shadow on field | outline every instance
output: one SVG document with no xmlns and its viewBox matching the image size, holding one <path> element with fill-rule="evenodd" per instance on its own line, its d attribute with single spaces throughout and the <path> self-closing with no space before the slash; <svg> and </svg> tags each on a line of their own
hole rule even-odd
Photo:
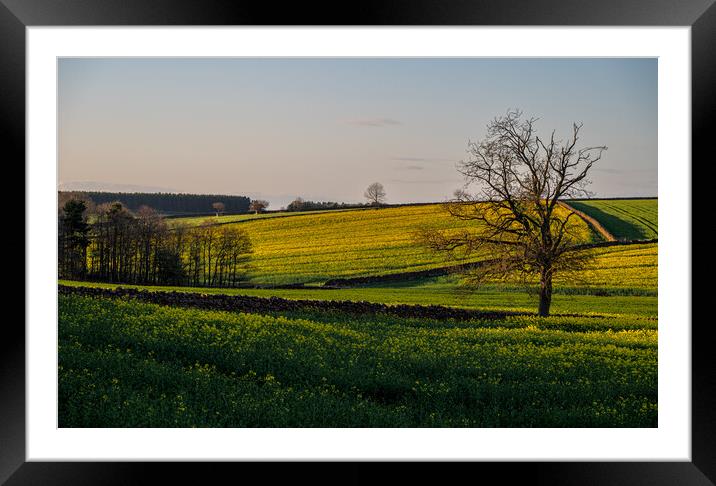
<svg viewBox="0 0 716 486">
<path fill-rule="evenodd" d="M 605 212 L 600 209 L 593 206 L 583 204 L 576 201 L 569 201 L 569 205 L 575 209 L 582 212 L 595 219 L 615 237 L 619 240 L 628 239 L 635 239 L 633 240 L 646 239 L 649 237 L 644 228 L 637 226 L 614 215 Z"/>
</svg>

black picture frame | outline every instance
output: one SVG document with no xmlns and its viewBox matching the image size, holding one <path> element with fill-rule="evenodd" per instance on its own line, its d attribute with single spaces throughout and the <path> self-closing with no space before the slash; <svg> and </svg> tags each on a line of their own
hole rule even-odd
<svg viewBox="0 0 716 486">
<path fill-rule="evenodd" d="M 201 0 L 0 0 L 0 127 L 5 165 L 16 169 L 24 181 L 25 138 L 25 28 L 30 26 L 139 25 L 436 25 L 455 26 L 464 25 L 691 26 L 692 56 L 692 159 L 708 163 L 713 157 L 707 132 L 716 104 L 716 7 L 713 0 L 615 0 L 449 1 L 431 0 L 361 1 L 354 4 L 291 2 L 279 7 L 272 2 Z M 709 320 L 694 320 L 692 331 L 692 462 L 599 463 L 587 462 L 477 463 L 454 465 L 451 473 L 487 478 L 490 472 L 509 480 L 522 480 L 534 484 L 604 484 L 615 485 L 658 484 L 702 485 L 716 483 L 716 367 L 710 353 Z M 205 482 L 232 465 L 194 464 L 190 472 L 186 464 L 25 462 L 25 334 L 18 318 L 7 313 L 3 328 L 0 376 L 0 483 L 10 484 L 142 484 L 153 480 L 150 472 L 182 477 L 184 482 L 197 473 Z M 322 464 L 320 477 L 295 464 L 285 478 L 338 483 L 406 480 L 405 471 L 375 473 L 375 464 L 353 463 L 339 469 Z M 241 463 L 242 474 L 259 473 L 273 481 L 281 470 L 272 466 Z M 434 477 L 420 465 L 413 464 L 409 469 L 424 480 Z M 691 197 L 694 216 L 700 210 Z M 446 480 L 441 472 L 434 480 Z"/>
</svg>

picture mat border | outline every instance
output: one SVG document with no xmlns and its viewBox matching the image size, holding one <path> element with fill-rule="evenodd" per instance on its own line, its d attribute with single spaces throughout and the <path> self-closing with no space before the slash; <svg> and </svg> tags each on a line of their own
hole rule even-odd
<svg viewBox="0 0 716 486">
<path fill-rule="evenodd" d="M 690 460 L 690 334 L 691 240 L 690 201 L 690 27 L 590 27 L 491 27 L 325 28 L 106 28 L 28 28 L 28 99 L 27 152 L 28 212 L 28 287 L 34 290 L 27 295 L 27 460 L 183 460 L 349 459 L 568 460 Z M 58 429 L 56 421 L 57 373 L 56 327 L 48 336 L 47 322 L 56 322 L 56 173 L 48 169 L 48 160 L 56 161 L 56 57 L 113 57 L 134 57 L 353 57 L 659 57 L 659 134 L 669 133 L 669 137 L 659 136 L 659 194 L 670 202 L 660 206 L 660 254 L 670 255 L 659 263 L 659 429 Z M 498 29 L 509 41 L 496 47 L 488 42 Z M 529 33 L 529 44 L 519 44 L 520 36 Z M 569 35 L 569 45 L 559 44 L 562 35 Z M 689 323 L 681 329 L 669 323 Z"/>
</svg>

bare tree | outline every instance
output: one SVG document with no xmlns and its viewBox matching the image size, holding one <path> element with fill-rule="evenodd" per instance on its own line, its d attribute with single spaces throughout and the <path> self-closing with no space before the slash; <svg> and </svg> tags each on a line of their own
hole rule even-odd
<svg viewBox="0 0 716 486">
<path fill-rule="evenodd" d="M 588 172 L 601 157 L 606 146 L 576 148 L 582 124 L 573 124 L 571 137 L 564 141 L 556 140 L 554 130 L 547 139 L 540 138 L 535 131 L 536 118 L 523 119 L 521 111 L 508 111 L 506 115 L 495 119 L 488 125 L 486 137 L 479 143 L 470 142 L 468 146 L 469 160 L 458 163 L 458 170 L 466 178 L 465 188 L 456 192 L 455 199 L 444 205 L 449 214 L 458 219 L 477 223 L 475 230 L 450 233 L 432 230 L 422 230 L 421 240 L 434 250 L 461 253 L 462 257 L 479 250 L 489 257 L 469 276 L 469 281 L 478 285 L 488 279 L 508 280 L 516 277 L 527 283 L 539 279 L 539 316 L 549 316 L 554 276 L 559 273 L 568 275 L 583 268 L 590 261 L 590 253 L 584 251 L 575 223 L 579 215 L 559 204 L 560 200 L 588 196 Z M 472 184 L 480 186 L 477 195 L 466 191 Z"/>
<path fill-rule="evenodd" d="M 71 200 L 64 208 L 59 223 L 59 251 L 58 268 L 60 276 L 64 278 L 88 277 L 94 280 L 125 283 L 220 286 L 235 286 L 247 275 L 252 247 L 248 234 L 245 230 L 227 225 L 221 225 L 213 218 L 207 218 L 203 223 L 191 227 L 185 224 L 168 225 L 165 219 L 153 209 L 142 205 L 134 215 L 118 202 L 99 205 L 92 224 L 86 223 L 83 202 Z"/>
<path fill-rule="evenodd" d="M 143 204 L 138 210 L 135 216 L 135 225 L 134 237 L 136 241 L 138 270 L 137 268 L 137 279 L 142 282 L 149 283 L 153 280 L 157 273 L 156 269 L 158 252 L 161 247 L 160 243 L 165 239 L 166 224 L 162 217 L 153 209 Z"/>
<path fill-rule="evenodd" d="M 382 184 L 378 182 L 375 182 L 368 186 L 364 194 L 364 196 L 369 202 L 372 205 L 378 206 L 384 203 L 386 195 L 386 193 Z"/>
<path fill-rule="evenodd" d="M 212 205 L 213 209 L 215 210 L 217 218 L 220 214 L 221 214 L 225 212 L 225 204 L 221 202 L 214 202 Z"/>
<path fill-rule="evenodd" d="M 250 204 L 249 209 L 257 214 L 268 208 L 269 204 L 269 202 L 265 200 L 252 200 Z"/>
</svg>

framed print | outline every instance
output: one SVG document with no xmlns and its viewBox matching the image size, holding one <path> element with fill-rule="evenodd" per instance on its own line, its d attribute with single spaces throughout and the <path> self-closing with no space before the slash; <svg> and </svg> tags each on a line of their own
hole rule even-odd
<svg viewBox="0 0 716 486">
<path fill-rule="evenodd" d="M 716 476 L 713 382 L 707 326 L 692 322 L 692 225 L 696 224 L 691 160 L 704 157 L 716 74 L 712 51 L 716 14 L 712 2 L 610 2 L 597 6 L 556 1 L 532 2 L 527 8 L 508 3 L 363 3 L 349 18 L 315 7 L 277 11 L 242 2 L 229 9 L 220 2 L 177 2 L 147 5 L 107 2 L 2 1 L 2 101 L 8 160 L 25 160 L 25 329 L 13 326 L 3 357 L 0 479 L 9 483 L 142 482 L 142 468 L 171 468 L 130 462 L 171 462 L 352 461 L 328 476 L 356 482 L 374 476 L 372 461 L 471 462 L 461 466 L 514 474 L 549 484 L 712 484 Z"/>
</svg>

